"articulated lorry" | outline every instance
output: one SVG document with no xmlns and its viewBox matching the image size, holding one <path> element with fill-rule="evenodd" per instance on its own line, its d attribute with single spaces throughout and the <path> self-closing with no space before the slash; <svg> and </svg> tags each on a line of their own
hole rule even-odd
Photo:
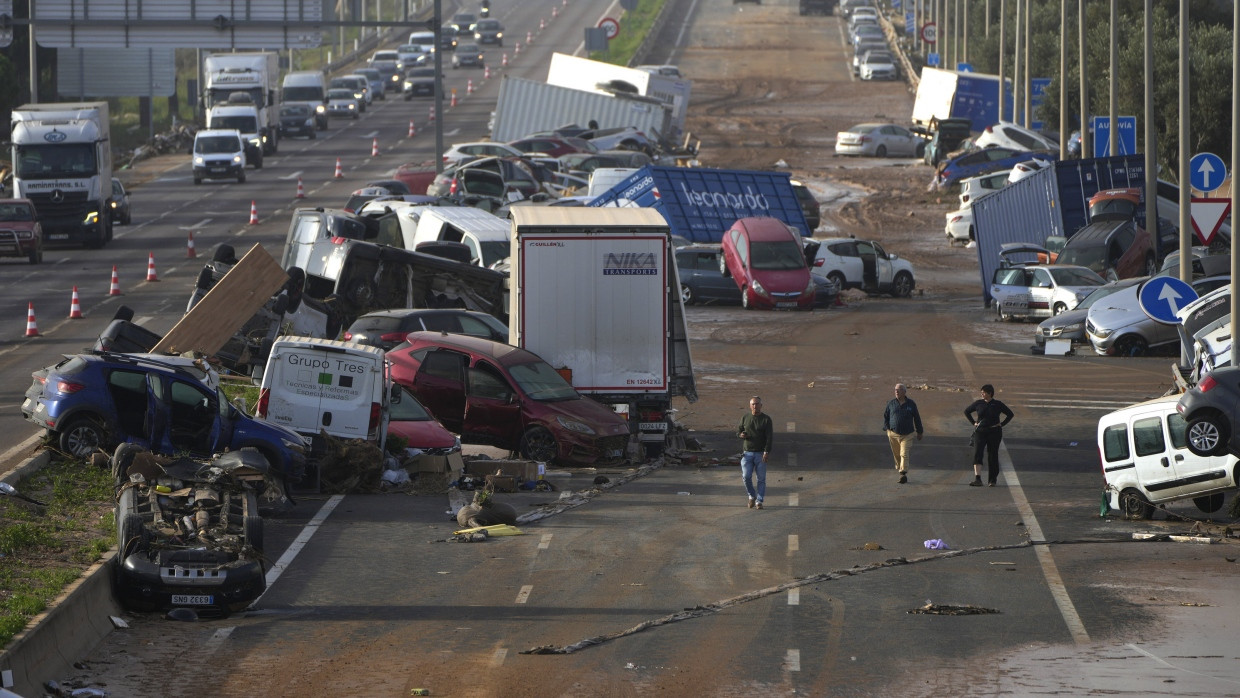
<svg viewBox="0 0 1240 698">
<path fill-rule="evenodd" d="M 12 110 L 12 129 L 13 197 L 30 199 L 34 204 L 42 225 L 45 245 L 81 245 L 93 248 L 101 247 L 112 238 L 110 207 L 112 188 L 112 162 L 108 104 L 104 102 L 26 104 Z"/>
<path fill-rule="evenodd" d="M 635 126 L 653 140 L 663 139 L 668 132 L 671 117 L 668 105 L 657 99 L 625 94 L 612 95 L 544 83 L 505 75 L 501 81 L 499 95 L 491 124 L 491 140 L 506 142 L 522 138 L 534 132 L 554 129 L 567 124 L 597 122 L 599 128 Z"/>
<path fill-rule="evenodd" d="M 648 456 L 660 455 L 672 429 L 672 398 L 697 399 L 687 331 L 669 227 L 661 215 L 649 209 L 520 206 L 512 208 L 512 239 L 510 276 L 509 343 L 532 351 L 563 374 L 576 389 L 628 416 L 631 431 Z"/>
<path fill-rule="evenodd" d="M 273 52 L 211 54 L 204 58 L 204 72 L 205 78 L 204 103 L 208 109 L 207 119 L 208 129 L 238 129 L 251 145 L 258 157 L 251 157 L 251 163 L 261 168 L 261 156 L 276 153 L 278 149 L 279 121 L 277 100 L 278 56 Z"/>
</svg>

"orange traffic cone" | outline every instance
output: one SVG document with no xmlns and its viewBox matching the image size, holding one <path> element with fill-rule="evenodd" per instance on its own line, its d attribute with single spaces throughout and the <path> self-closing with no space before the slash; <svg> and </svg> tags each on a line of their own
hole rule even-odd
<svg viewBox="0 0 1240 698">
<path fill-rule="evenodd" d="M 519 56 L 521 48 L 521 43 L 517 41 L 514 47 L 514 57 Z"/>
<path fill-rule="evenodd" d="M 119 285 L 119 279 L 117 269 L 115 265 L 112 268 L 109 295 L 112 296 L 117 296 L 122 295 Z"/>
<path fill-rule="evenodd" d="M 552 19 L 555 19 L 558 15 L 558 8 L 554 7 L 552 9 Z"/>
<path fill-rule="evenodd" d="M 429 107 L 428 121 L 434 122 L 435 118 L 435 108 L 433 105 Z"/>
<path fill-rule="evenodd" d="M 508 55 L 505 51 L 502 55 L 501 66 L 507 68 L 509 63 L 508 59 Z"/>
<path fill-rule="evenodd" d="M 159 280 L 157 276 L 156 271 L 153 252 L 149 253 L 147 275 L 145 280 L 148 282 L 158 282 Z"/>
<path fill-rule="evenodd" d="M 454 89 L 451 94 L 450 102 L 449 107 L 454 109 L 457 105 L 457 97 Z"/>
<path fill-rule="evenodd" d="M 413 138 L 416 134 L 415 122 L 411 119 L 409 122 L 408 138 Z"/>
<path fill-rule="evenodd" d="M 343 178 L 343 172 L 341 162 L 339 158 L 337 158 L 335 168 L 334 178 L 339 179 Z"/>
<path fill-rule="evenodd" d="M 259 224 L 256 202 L 252 199 L 251 205 L 249 222 L 247 223 L 250 225 L 255 225 Z"/>
<path fill-rule="evenodd" d="M 533 40 L 532 42 L 533 37 L 531 32 L 527 32 L 527 36 L 526 43 L 528 45 L 532 45 Z M 518 53 L 519 51 L 519 45 L 520 47 L 519 41 L 517 45 L 518 47 Z"/>
<path fill-rule="evenodd" d="M 449 193 L 451 195 L 455 195 L 458 190 L 458 181 L 455 176 L 451 179 Z"/>
<path fill-rule="evenodd" d="M 490 70 L 489 65 L 485 66 L 484 65 L 484 70 L 483 79 L 485 80 L 489 80 L 490 78 Z"/>
<path fill-rule="evenodd" d="M 25 335 L 27 337 L 35 337 L 39 336 L 33 307 L 33 303 L 28 303 L 28 314 Z"/>
<path fill-rule="evenodd" d="M 474 89 L 473 86 L 472 78 L 467 80 L 467 85 L 466 94 L 472 94 Z"/>
<path fill-rule="evenodd" d="M 197 258 L 193 234 L 192 230 L 188 232 L 186 258 Z"/>
<path fill-rule="evenodd" d="M 299 176 L 297 182 L 296 198 L 300 199 L 305 197 L 305 195 L 302 180 Z"/>
<path fill-rule="evenodd" d="M 539 27 L 540 31 L 541 31 L 545 29 L 545 20 L 541 19 L 539 21 Z"/>
<path fill-rule="evenodd" d="M 377 157 L 379 154 L 379 149 L 377 137 L 372 139 L 371 157 Z"/>
<path fill-rule="evenodd" d="M 72 290 L 71 303 L 71 307 L 69 315 L 69 319 L 82 319 L 83 315 L 81 309 L 78 289 L 75 285 Z"/>
</svg>

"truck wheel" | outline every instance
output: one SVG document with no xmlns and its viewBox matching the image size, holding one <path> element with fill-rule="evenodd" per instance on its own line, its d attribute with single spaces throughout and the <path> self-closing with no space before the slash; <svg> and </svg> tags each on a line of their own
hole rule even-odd
<svg viewBox="0 0 1240 698">
<path fill-rule="evenodd" d="M 69 419 L 68 423 L 59 429 L 59 445 L 61 450 L 79 460 L 88 458 L 96 449 L 107 445 L 108 435 L 106 430 L 97 418 L 83 415 Z"/>
<path fill-rule="evenodd" d="M 558 454 L 558 447 L 554 435 L 544 427 L 536 426 L 526 431 L 520 439 L 519 450 L 526 459 L 542 462 L 552 462 Z"/>
</svg>

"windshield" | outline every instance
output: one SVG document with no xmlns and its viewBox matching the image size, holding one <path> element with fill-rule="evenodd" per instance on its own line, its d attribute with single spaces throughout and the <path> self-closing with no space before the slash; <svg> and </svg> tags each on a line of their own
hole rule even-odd
<svg viewBox="0 0 1240 698">
<path fill-rule="evenodd" d="M 502 241 L 481 242 L 482 266 L 488 267 L 495 262 L 509 257 L 511 252 L 511 247 L 510 243 Z"/>
<path fill-rule="evenodd" d="M 540 401 L 554 401 L 576 399 L 580 396 L 571 385 L 557 372 L 549 365 L 541 361 L 509 366 L 509 372 L 512 378 L 523 392 L 532 399 Z"/>
<path fill-rule="evenodd" d="M 1106 267 L 1106 247 L 1102 243 L 1097 245 L 1066 247 L 1059 253 L 1056 259 L 1056 264 L 1068 264 L 1089 267 L 1096 270 Z"/>
<path fill-rule="evenodd" d="M 1079 269 L 1063 268 L 1057 269 L 1053 267 L 1049 270 L 1057 285 L 1062 286 L 1097 286 L 1105 284 L 1105 280 L 1094 273 Z"/>
<path fill-rule="evenodd" d="M 241 150 L 237 137 L 223 136 L 205 136 L 195 139 L 194 152 L 200 154 L 228 154 L 235 153 Z"/>
<path fill-rule="evenodd" d="M 354 99 L 354 94 L 351 90 L 343 89 L 334 89 L 329 91 L 328 96 L 329 99 L 337 100 L 350 100 Z"/>
<path fill-rule="evenodd" d="M 96 174 L 95 150 L 93 144 L 81 143 L 51 145 L 47 144 L 17 146 L 17 177 L 24 178 L 82 177 Z"/>
<path fill-rule="evenodd" d="M 9 222 L 29 222 L 34 220 L 33 210 L 27 205 L 23 203 L 0 203 L 0 221 Z"/>
<path fill-rule="evenodd" d="M 433 418 L 411 393 L 403 387 L 399 387 L 400 393 L 400 401 L 391 403 L 389 412 L 391 421 L 431 421 Z"/>
<path fill-rule="evenodd" d="M 1132 284 L 1108 284 L 1108 285 L 1100 287 L 1093 291 L 1075 307 L 1077 310 L 1086 309 L 1099 300 L 1131 285 Z"/>
<path fill-rule="evenodd" d="M 322 101 L 323 97 L 323 88 L 316 86 L 308 86 L 306 87 L 286 87 L 283 91 L 283 99 L 286 101 Z"/>
<path fill-rule="evenodd" d="M 240 115 L 236 116 L 215 116 L 207 127 L 211 129 L 234 129 L 244 133 L 256 133 L 258 130 L 256 117 L 252 115 Z"/>
<path fill-rule="evenodd" d="M 788 240 L 775 242 L 752 242 L 751 247 L 751 259 L 750 268 L 757 270 L 794 270 L 807 268 L 806 260 L 801 248 L 796 242 Z"/>
</svg>

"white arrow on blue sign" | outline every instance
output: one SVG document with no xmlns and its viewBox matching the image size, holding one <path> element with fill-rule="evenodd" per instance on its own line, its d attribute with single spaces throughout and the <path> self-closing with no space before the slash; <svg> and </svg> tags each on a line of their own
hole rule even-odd
<svg viewBox="0 0 1240 698">
<path fill-rule="evenodd" d="M 1175 277 L 1157 276 L 1142 283 L 1137 291 L 1140 307 L 1147 316 L 1156 321 L 1165 324 L 1180 324 L 1176 314 L 1179 310 L 1198 298 L 1196 291 L 1187 283 Z"/>
<path fill-rule="evenodd" d="M 1192 157 L 1189 164 L 1190 176 L 1190 182 L 1193 188 L 1203 192 L 1210 192 L 1220 187 L 1227 175 L 1227 169 L 1223 160 L 1218 156 L 1211 153 L 1199 153 Z"/>
</svg>

